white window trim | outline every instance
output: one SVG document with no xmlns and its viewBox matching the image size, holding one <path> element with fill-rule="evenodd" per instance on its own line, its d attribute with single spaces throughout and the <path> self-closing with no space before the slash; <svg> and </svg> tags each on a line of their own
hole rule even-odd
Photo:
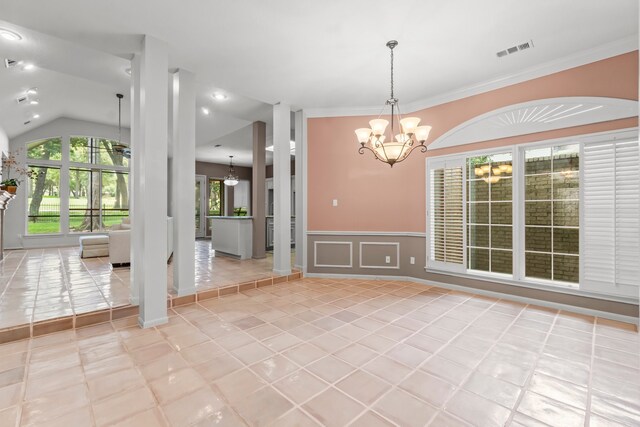
<svg viewBox="0 0 640 427">
<path fill-rule="evenodd" d="M 60 170 L 60 231 L 57 233 L 33 234 L 28 234 L 28 197 L 24 197 L 24 227 L 22 239 L 33 240 L 41 238 L 53 237 L 78 236 L 96 234 L 105 234 L 109 230 L 79 232 L 69 230 L 69 197 L 68 190 L 70 169 L 78 169 L 93 170 L 130 173 L 130 167 L 77 162 L 70 162 L 71 138 L 76 137 L 103 139 L 113 140 L 113 138 L 98 136 L 79 135 L 71 133 L 61 136 L 53 136 L 37 139 L 39 140 L 28 141 L 23 144 L 25 150 L 21 161 L 27 166 L 56 168 Z M 28 145 L 36 141 L 58 137 L 61 141 L 61 160 L 56 160 L 32 159 L 28 158 Z M 62 191 L 63 185 L 67 185 L 67 192 Z M 129 146 L 125 141 L 123 144 Z"/>
<path fill-rule="evenodd" d="M 426 228 L 427 232 L 426 247 L 425 271 L 433 273 L 443 274 L 502 283 L 536 289 L 550 290 L 577 295 L 604 297 L 609 300 L 627 302 L 636 300 L 632 298 L 619 297 L 612 295 L 582 291 L 579 286 L 583 281 L 583 258 L 580 255 L 579 273 L 579 282 L 575 284 L 564 282 L 529 278 L 525 277 L 524 206 L 524 157 L 526 149 L 558 146 L 572 143 L 580 145 L 580 152 L 582 156 L 584 143 L 612 140 L 625 140 L 639 137 L 637 128 L 629 128 L 619 130 L 551 139 L 547 140 L 505 146 L 482 150 L 472 150 L 459 153 L 427 158 L 425 162 L 425 172 L 428 191 L 430 172 L 433 164 L 449 161 L 454 161 L 476 156 L 512 152 L 513 168 L 515 172 L 512 176 L 513 194 L 512 199 L 513 211 L 513 276 L 466 269 L 466 256 L 465 258 L 465 272 L 455 272 L 431 266 L 429 262 L 430 228 L 429 212 L 430 204 L 430 194 L 426 198 Z M 583 253 L 584 234 L 583 219 L 583 186 L 580 184 L 579 221 L 579 255 Z M 582 163 L 579 172 L 579 178 L 583 183 L 583 170 Z M 466 180 L 466 167 L 462 176 Z M 466 252 L 466 233 L 465 235 L 465 254 Z M 466 229 L 466 214 L 465 216 L 465 231 Z"/>
</svg>

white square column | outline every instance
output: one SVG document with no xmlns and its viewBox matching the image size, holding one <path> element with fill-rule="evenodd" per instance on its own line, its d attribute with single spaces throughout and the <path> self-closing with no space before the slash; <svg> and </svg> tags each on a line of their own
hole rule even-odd
<svg viewBox="0 0 640 427">
<path fill-rule="evenodd" d="M 168 57 L 167 46 L 163 41 L 145 35 L 142 46 L 142 52 L 133 59 L 132 66 L 133 87 L 132 94 L 132 136 L 133 140 L 132 149 L 133 176 L 132 195 L 132 228 L 131 237 L 132 289 L 137 289 L 139 296 L 139 322 L 142 327 L 150 327 L 167 322 L 167 193 L 168 169 L 167 165 L 168 101 Z"/>
<path fill-rule="evenodd" d="M 290 128 L 291 114 L 289 105 L 279 103 L 273 106 L 273 143 L 274 147 L 273 164 L 274 204 L 274 241 L 273 272 L 278 275 L 287 275 L 291 273 L 291 195 L 290 150 Z"/>
<path fill-rule="evenodd" d="M 194 225 L 195 209 L 194 189 L 195 185 L 195 153 L 196 91 L 194 74 L 185 70 L 177 70 L 172 77 L 172 172 L 172 198 L 173 234 L 173 288 L 178 296 L 195 294 L 195 229 Z"/>
<path fill-rule="evenodd" d="M 136 53 L 131 62 L 131 88 L 130 92 L 131 102 L 130 148 L 132 153 L 130 163 L 129 186 L 130 195 L 129 200 L 129 215 L 131 224 L 135 223 L 138 217 L 144 218 L 143 207 L 138 201 L 137 192 L 137 176 L 141 175 L 143 167 L 142 160 L 142 152 L 144 148 L 142 144 L 141 113 L 140 101 L 141 95 L 140 79 L 141 73 L 141 53 Z M 131 237 L 130 242 L 130 303 L 133 305 L 139 305 L 139 284 L 142 280 L 137 271 L 136 264 L 142 265 L 142 252 L 144 237 L 142 228 L 132 227 L 130 233 Z"/>
<path fill-rule="evenodd" d="M 295 256 L 295 267 L 303 272 L 306 252 L 306 247 L 304 244 L 304 221 L 306 205 L 305 206 L 306 194 L 305 182 L 306 164 L 303 159 L 306 153 L 306 144 L 302 141 L 306 139 L 305 132 L 305 123 L 302 110 L 295 112 L 295 122 L 294 126 L 295 136 L 295 223 L 295 245 L 296 249 Z"/>
</svg>

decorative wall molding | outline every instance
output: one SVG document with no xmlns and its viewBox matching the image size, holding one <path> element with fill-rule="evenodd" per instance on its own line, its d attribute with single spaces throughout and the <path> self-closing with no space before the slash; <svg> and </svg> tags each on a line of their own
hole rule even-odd
<svg viewBox="0 0 640 427">
<path fill-rule="evenodd" d="M 385 269 L 400 269 L 400 242 L 359 242 L 359 268 Z M 368 245 L 373 246 L 396 246 L 396 265 L 392 265 L 394 266 L 384 264 L 382 265 L 363 265 L 363 248 Z"/>
<path fill-rule="evenodd" d="M 556 98 L 540 99 L 506 106 L 477 116 L 451 129 L 428 145 L 428 150 L 433 150 L 480 142 L 554 130 L 638 116 L 638 101 L 632 100 L 603 97 L 562 97 Z"/>
<path fill-rule="evenodd" d="M 638 36 L 631 36 L 568 56 L 531 67 L 520 72 L 502 76 L 491 80 L 471 85 L 452 91 L 410 103 L 403 104 L 403 110 L 406 114 L 461 99 L 542 77 L 562 71 L 638 50 Z M 377 116 L 380 112 L 380 105 L 371 106 L 305 109 L 306 118 L 353 116 Z"/>
<path fill-rule="evenodd" d="M 314 267 L 337 268 L 353 268 L 353 243 L 349 241 L 314 241 Z M 336 265 L 328 264 L 318 264 L 317 257 L 318 259 L 318 246 L 323 244 L 326 245 L 349 245 L 349 264 Z"/>
<path fill-rule="evenodd" d="M 306 235 L 316 235 L 320 236 L 324 235 L 329 236 L 385 236 L 416 237 L 426 237 L 426 233 L 422 232 L 379 232 L 357 231 L 307 231 Z"/>
</svg>

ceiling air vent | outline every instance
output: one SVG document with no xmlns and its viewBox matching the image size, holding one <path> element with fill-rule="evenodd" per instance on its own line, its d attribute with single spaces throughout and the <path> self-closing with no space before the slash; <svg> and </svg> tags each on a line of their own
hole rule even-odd
<svg viewBox="0 0 640 427">
<path fill-rule="evenodd" d="M 499 58 L 501 58 L 518 52 L 524 50 L 531 48 L 534 46 L 532 41 L 530 39 L 530 41 L 514 46 L 508 48 L 497 52 L 496 55 Z"/>
<path fill-rule="evenodd" d="M 519 45 L 518 46 L 518 50 L 523 50 L 528 49 L 533 46 L 531 42 L 527 42 Z"/>
<path fill-rule="evenodd" d="M 31 123 L 31 120 L 28 120 L 24 122 L 24 125 L 27 125 Z"/>
<path fill-rule="evenodd" d="M 17 64 L 18 66 L 18 61 L 6 58 L 4 62 L 5 62 L 5 67 L 7 68 L 11 68 L 16 66 Z"/>
<path fill-rule="evenodd" d="M 20 104 L 26 101 L 27 101 L 27 97 L 26 95 L 22 95 L 17 98 L 16 99 L 17 103 Z"/>
</svg>

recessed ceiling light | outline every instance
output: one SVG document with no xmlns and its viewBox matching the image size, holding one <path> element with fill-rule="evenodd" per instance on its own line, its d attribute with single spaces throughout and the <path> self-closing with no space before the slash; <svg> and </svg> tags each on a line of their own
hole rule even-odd
<svg viewBox="0 0 640 427">
<path fill-rule="evenodd" d="M 39 104 L 39 100 L 37 99 L 31 99 L 29 102 L 30 105 L 37 105 Z"/>
<path fill-rule="evenodd" d="M 36 87 L 35 87 L 28 89 L 26 92 L 27 95 L 34 95 L 38 93 L 38 88 Z"/>
<path fill-rule="evenodd" d="M 35 113 L 32 117 L 33 119 L 37 119 L 41 116 L 40 115 L 36 113 L 36 115 Z"/>
<path fill-rule="evenodd" d="M 210 114 L 210 110 L 206 107 L 202 107 L 201 110 L 204 115 L 208 115 Z"/>
<path fill-rule="evenodd" d="M 212 95 L 212 96 L 215 100 L 222 101 L 227 99 L 228 98 L 226 94 L 219 92 L 217 92 Z"/>
<path fill-rule="evenodd" d="M 28 71 L 33 70 L 35 67 L 35 65 L 31 63 L 28 63 L 24 64 L 22 69 Z"/>
<path fill-rule="evenodd" d="M 22 39 L 22 36 L 16 32 L 4 28 L 0 28 L 0 36 L 5 39 L 11 41 L 18 41 Z"/>
</svg>

